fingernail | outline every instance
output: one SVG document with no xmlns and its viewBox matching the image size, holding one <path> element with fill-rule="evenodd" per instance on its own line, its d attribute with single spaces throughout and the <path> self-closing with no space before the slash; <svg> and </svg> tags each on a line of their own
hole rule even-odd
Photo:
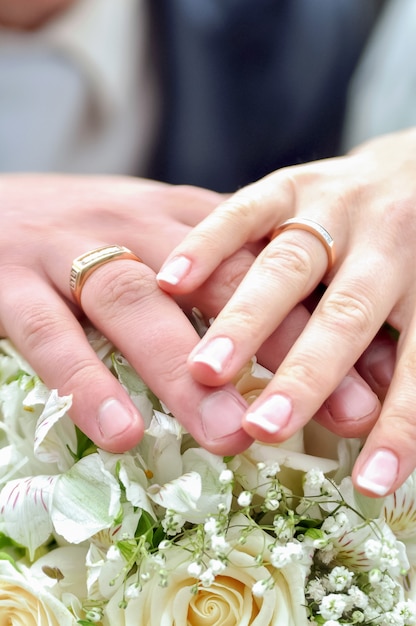
<svg viewBox="0 0 416 626">
<path fill-rule="evenodd" d="M 359 380 L 351 376 L 346 376 L 327 400 L 325 406 L 334 420 L 340 421 L 347 420 L 359 420 L 366 417 L 376 410 L 379 403 L 377 396 L 372 392 L 370 388 Z"/>
<path fill-rule="evenodd" d="M 103 402 L 99 408 L 97 417 L 98 425 L 101 435 L 106 439 L 110 439 L 121 435 L 134 425 L 135 421 L 134 417 L 121 402 L 114 398 L 109 398 Z"/>
<path fill-rule="evenodd" d="M 381 496 L 387 494 L 397 478 L 399 466 L 399 461 L 395 454 L 385 448 L 377 451 L 372 455 L 363 468 L 357 478 L 357 485 L 371 492 L 376 495 Z"/>
<path fill-rule="evenodd" d="M 221 390 L 206 396 L 199 406 L 199 412 L 201 419 L 204 432 L 208 440 L 215 441 L 224 438 L 242 430 L 242 418 L 248 406 L 240 395 L 236 395 L 229 391 Z"/>
<path fill-rule="evenodd" d="M 217 337 L 208 341 L 203 347 L 199 348 L 191 354 L 191 358 L 194 363 L 201 363 L 206 365 L 211 368 L 214 372 L 218 374 L 222 373 L 228 360 L 229 360 L 234 350 L 234 343 L 227 337 Z"/>
<path fill-rule="evenodd" d="M 396 351 L 396 345 L 385 344 L 369 350 L 367 358 L 367 366 L 370 374 L 375 382 L 383 388 L 388 386 L 392 379 L 394 371 Z"/>
<path fill-rule="evenodd" d="M 292 413 L 292 402 L 286 397 L 278 394 L 274 394 L 267 399 L 253 411 L 249 412 L 245 417 L 245 421 L 255 425 L 268 433 L 272 434 L 276 433 L 285 426 L 286 426 Z"/>
<path fill-rule="evenodd" d="M 189 271 L 191 267 L 191 261 L 187 258 L 183 256 L 179 256 L 173 258 L 163 266 L 157 275 L 157 280 L 163 282 L 173 285 L 177 285 L 185 276 Z"/>
</svg>

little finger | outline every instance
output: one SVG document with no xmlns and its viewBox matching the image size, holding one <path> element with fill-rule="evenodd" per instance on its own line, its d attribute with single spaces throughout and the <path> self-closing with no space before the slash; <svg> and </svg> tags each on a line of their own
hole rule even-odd
<svg viewBox="0 0 416 626">
<path fill-rule="evenodd" d="M 414 356 L 416 352 L 416 322 L 414 319 L 405 336 L 400 339 L 399 350 L 394 375 L 387 394 L 380 417 L 369 435 L 365 444 L 355 464 L 353 475 L 353 481 L 357 488 L 364 493 L 371 496 L 384 496 L 396 490 L 416 467 L 416 460 L 414 452 L 414 443 L 416 435 L 416 419 L 415 415 L 416 397 L 416 368 Z"/>
</svg>

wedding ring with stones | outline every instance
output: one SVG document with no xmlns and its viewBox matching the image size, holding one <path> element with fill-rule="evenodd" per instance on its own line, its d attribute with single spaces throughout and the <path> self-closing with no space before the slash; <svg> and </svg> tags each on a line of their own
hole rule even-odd
<svg viewBox="0 0 416 626">
<path fill-rule="evenodd" d="M 84 285 L 89 276 L 100 266 L 114 260 L 129 259 L 141 262 L 143 261 L 126 247 L 117 245 L 107 245 L 89 251 L 74 259 L 71 267 L 70 278 L 70 288 L 76 302 L 81 306 L 81 293 Z"/>
</svg>

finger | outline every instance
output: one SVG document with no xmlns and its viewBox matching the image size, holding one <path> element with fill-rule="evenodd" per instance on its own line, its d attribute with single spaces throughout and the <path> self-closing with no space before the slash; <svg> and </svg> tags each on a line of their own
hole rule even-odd
<svg viewBox="0 0 416 626">
<path fill-rule="evenodd" d="M 396 360 L 397 345 L 397 341 L 386 328 L 383 327 L 356 363 L 356 368 L 358 372 L 367 382 L 380 399 L 384 399 L 393 378 Z"/>
<path fill-rule="evenodd" d="M 340 436 L 362 436 L 368 434 L 379 414 L 380 406 L 374 396 L 374 390 L 357 373 L 353 367 L 331 395 L 316 412 L 315 419 L 330 430 Z M 219 312 L 242 279 L 254 259 L 247 250 L 241 250 L 222 263 L 209 280 L 204 284 L 203 289 L 197 291 L 191 302 L 206 313 L 206 318 L 213 317 Z M 256 353 L 259 363 L 274 373 L 287 355 L 292 346 L 301 334 L 309 320 L 310 314 L 303 305 L 297 305 L 263 344 Z M 367 415 L 367 407 L 375 402 L 376 410 Z M 318 302 L 316 298 L 314 307 Z"/>
<path fill-rule="evenodd" d="M 414 445 L 416 430 L 415 408 L 416 404 L 416 366 L 415 362 L 416 340 L 416 324 L 414 318 L 407 330 L 406 335 L 401 337 L 394 376 L 387 394 L 380 417 L 370 434 L 356 462 L 352 476 L 354 483 L 358 490 L 370 496 L 383 496 L 393 492 L 400 486 L 414 469 L 416 464 L 414 452 Z"/>
<path fill-rule="evenodd" d="M 143 422 L 139 413 L 115 378 L 97 357 L 86 339 L 84 331 L 62 300 L 50 286 L 36 274 L 26 269 L 9 267 L 7 274 L 0 275 L 0 315 L 6 332 L 49 388 L 56 388 L 61 395 L 73 394 L 73 399 L 70 415 L 83 432 L 98 445 L 115 452 L 126 450 L 126 441 L 131 448 L 141 439 L 143 432 Z"/>
<path fill-rule="evenodd" d="M 267 389 L 251 408 L 245 419 L 245 426 L 250 434 L 258 439 L 268 441 L 283 441 L 304 425 L 318 410 L 324 401 L 337 387 L 345 375 L 374 336 L 389 312 L 385 294 L 392 293 L 393 302 L 397 297 L 394 282 L 385 270 L 384 277 L 374 268 L 357 267 L 353 263 L 344 265 L 326 292 L 305 329 L 281 365 Z M 379 412 L 378 398 L 367 396 L 367 404 L 362 406 L 358 417 L 370 420 Z M 375 284 L 370 275 L 374 269 L 381 279 Z M 371 292 L 368 287 L 369 283 L 374 286 Z"/>
<path fill-rule="evenodd" d="M 193 380 L 186 365 L 187 356 L 198 340 L 198 335 L 184 314 L 170 297 L 158 289 L 154 273 L 144 264 L 129 260 L 119 260 L 98 267 L 85 283 L 82 293 L 82 306 L 87 316 L 97 328 L 117 346 L 154 392 L 201 445 L 218 454 L 233 454 L 246 448 L 252 439 L 241 428 L 241 419 L 248 405 L 230 384 L 213 391 Z"/>
<path fill-rule="evenodd" d="M 290 215 L 295 204 L 294 189 L 290 178 L 282 171 L 244 188 L 223 202 L 189 233 L 187 237 L 171 252 L 158 274 L 158 283 L 165 290 L 172 293 L 185 293 L 193 290 L 204 282 L 222 260 L 226 259 L 248 242 L 254 242 L 263 238 L 281 221 Z"/>
<path fill-rule="evenodd" d="M 318 284 L 327 267 L 327 254 L 322 244 L 313 234 L 300 230 L 290 230 L 284 232 L 269 244 L 258 257 L 242 281 L 239 287 L 220 313 L 209 330 L 189 358 L 189 366 L 195 378 L 205 384 L 216 385 L 228 381 L 257 350 L 297 303 L 303 300 Z"/>
</svg>

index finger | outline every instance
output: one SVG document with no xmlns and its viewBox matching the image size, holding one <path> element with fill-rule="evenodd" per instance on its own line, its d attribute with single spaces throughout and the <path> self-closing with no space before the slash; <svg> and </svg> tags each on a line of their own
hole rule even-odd
<svg viewBox="0 0 416 626">
<path fill-rule="evenodd" d="M 218 206 L 186 236 L 180 244 L 173 250 L 164 263 L 157 276 L 158 283 L 165 290 L 171 293 L 180 294 L 190 292 L 203 283 L 220 263 L 241 248 L 244 244 L 257 241 L 267 236 L 280 220 L 290 216 L 295 202 L 295 190 L 290 177 L 285 174 L 285 170 L 281 170 L 237 192 Z"/>
</svg>

